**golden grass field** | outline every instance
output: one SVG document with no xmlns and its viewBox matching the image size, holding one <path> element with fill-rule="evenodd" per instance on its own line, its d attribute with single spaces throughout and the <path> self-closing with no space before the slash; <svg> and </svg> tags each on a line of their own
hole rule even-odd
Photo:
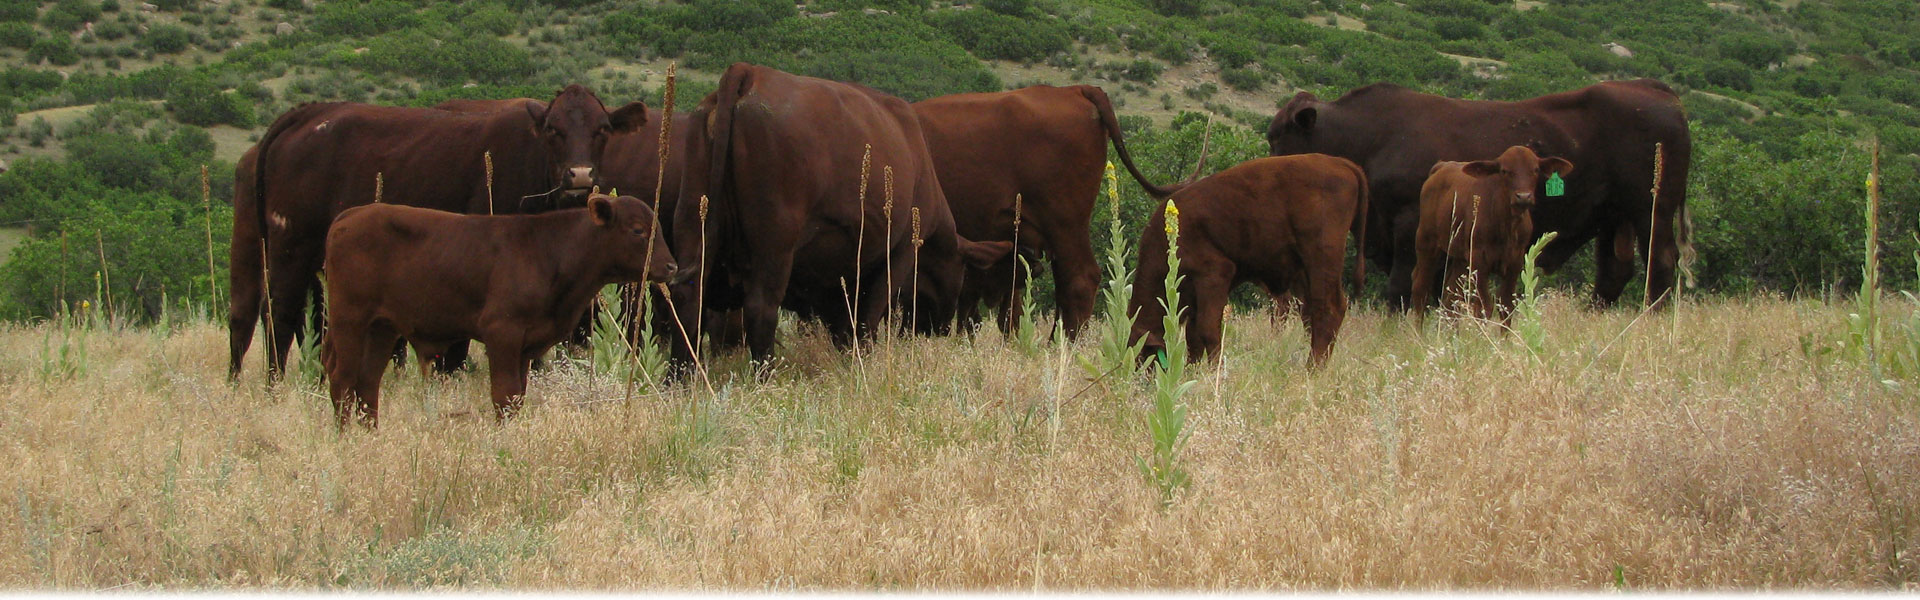
<svg viewBox="0 0 1920 600">
<path fill-rule="evenodd" d="M 715 364 L 714 395 L 698 384 L 625 400 L 621 383 L 563 364 L 534 375 L 528 412 L 503 426 L 486 418 L 484 371 L 435 382 L 409 368 L 390 373 L 380 429 L 337 432 L 320 386 L 296 379 L 265 392 L 257 344 L 241 385 L 227 384 L 225 329 L 205 321 L 175 329 L 98 330 L 78 335 L 85 365 L 71 378 L 42 374 L 54 326 L 4 326 L 0 338 L 0 490 L 0 585 L 11 588 L 650 588 L 760 590 L 1032 589 L 1835 588 L 1903 589 L 1920 576 L 1920 381 L 1878 381 L 1853 363 L 1803 351 L 1802 339 L 1839 339 L 1847 306 L 1772 297 L 1688 300 L 1674 314 L 1592 310 L 1556 294 L 1546 299 L 1547 353 L 1536 362 L 1514 337 L 1487 323 L 1435 321 L 1423 327 L 1372 308 L 1356 308 L 1325 371 L 1307 372 L 1305 335 L 1294 320 L 1275 327 L 1262 312 L 1231 317 L 1224 361 L 1197 368 L 1184 460 L 1193 483 L 1165 509 L 1134 463 L 1147 450 L 1145 380 L 1095 383 L 1055 347 L 1024 355 L 992 330 L 968 337 L 881 341 L 856 361 L 810 325 L 784 333 L 783 364 L 763 383 L 744 376 L 739 356 Z M 1888 300 L 1892 318 L 1911 318 L 1909 302 Z"/>
</svg>

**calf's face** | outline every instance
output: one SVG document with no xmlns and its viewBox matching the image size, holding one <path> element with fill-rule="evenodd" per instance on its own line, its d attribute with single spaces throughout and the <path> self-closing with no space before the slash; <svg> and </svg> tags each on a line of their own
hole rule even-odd
<svg viewBox="0 0 1920 600">
<path fill-rule="evenodd" d="M 599 234 L 598 243 L 590 251 L 605 253 L 613 263 L 615 275 L 625 281 L 645 281 L 668 282 L 674 279 L 678 270 L 664 237 L 658 233 L 658 222 L 653 211 L 642 201 L 632 196 L 613 197 L 604 195 L 591 195 L 587 202 L 587 208 Z"/>
<path fill-rule="evenodd" d="M 934 251 L 931 244 L 921 253 L 922 269 L 921 277 L 927 288 L 919 291 L 921 297 L 928 302 L 922 309 L 928 316 L 924 321 L 933 324 L 934 333 L 945 333 L 944 325 L 951 323 L 958 311 L 960 293 L 966 272 L 970 269 L 981 271 L 991 270 L 1000 260 L 1007 260 L 1013 249 L 1013 244 L 1005 241 L 974 242 L 955 235 L 956 244 L 951 251 Z"/>
<path fill-rule="evenodd" d="M 1536 193 L 1544 180 L 1553 173 L 1564 177 L 1573 171 L 1573 165 L 1568 161 L 1558 157 L 1542 158 L 1525 146 L 1512 146 L 1496 160 L 1471 162 L 1464 165 L 1463 170 L 1466 174 L 1481 178 L 1494 177 L 1500 178 L 1501 189 L 1506 192 L 1513 208 L 1529 211 L 1537 202 Z"/>
<path fill-rule="evenodd" d="M 584 86 L 569 85 L 544 107 L 534 102 L 525 103 L 525 107 L 536 134 L 548 151 L 552 161 L 552 177 L 565 195 L 577 199 L 585 196 L 600 181 L 599 163 L 608 140 L 615 134 L 635 131 L 645 124 L 648 111 L 643 103 L 636 101 L 609 112 L 595 95 Z"/>
</svg>

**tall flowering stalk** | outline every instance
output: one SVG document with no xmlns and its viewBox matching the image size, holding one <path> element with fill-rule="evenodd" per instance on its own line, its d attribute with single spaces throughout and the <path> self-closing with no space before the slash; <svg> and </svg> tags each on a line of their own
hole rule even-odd
<svg viewBox="0 0 1920 600">
<path fill-rule="evenodd" d="M 1099 324 L 1099 353 L 1096 360 L 1078 359 L 1081 365 L 1091 378 L 1097 379 L 1117 373 L 1131 374 L 1145 342 L 1144 338 L 1134 343 L 1128 343 L 1135 317 L 1126 311 L 1132 292 L 1134 271 L 1127 266 L 1126 257 L 1132 252 L 1124 235 L 1120 214 L 1121 197 L 1115 167 L 1110 161 L 1105 168 L 1106 195 L 1109 201 L 1109 247 L 1107 252 L 1105 269 L 1108 277 L 1101 292 L 1105 313 Z"/>
<path fill-rule="evenodd" d="M 1186 378 L 1188 346 L 1180 318 L 1180 263 L 1178 255 L 1179 212 L 1175 202 L 1169 199 L 1165 209 L 1165 232 L 1168 240 L 1167 257 L 1168 265 L 1162 302 L 1166 310 L 1163 318 L 1164 334 L 1163 347 L 1153 384 L 1153 406 L 1146 418 L 1152 445 L 1151 455 L 1135 458 L 1144 477 L 1160 494 L 1163 507 L 1170 504 L 1178 491 L 1187 487 L 1190 479 L 1178 456 L 1190 433 L 1185 429 L 1188 406 L 1180 399 L 1197 382 Z"/>
</svg>

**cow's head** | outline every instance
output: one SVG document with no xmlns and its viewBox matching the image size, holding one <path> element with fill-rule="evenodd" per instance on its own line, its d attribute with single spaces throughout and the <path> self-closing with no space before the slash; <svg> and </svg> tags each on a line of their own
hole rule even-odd
<svg viewBox="0 0 1920 600">
<path fill-rule="evenodd" d="M 612 262 L 614 276 L 623 281 L 647 281 L 668 282 L 674 279 L 678 270 L 664 236 L 657 233 L 659 224 L 653 210 L 637 197 L 594 194 L 589 196 L 586 208 L 600 236 L 592 251 L 605 253 Z"/>
<path fill-rule="evenodd" d="M 1525 146 L 1513 146 L 1508 149 L 1496 160 L 1484 160 L 1465 163 L 1462 170 L 1467 174 L 1477 177 L 1500 177 L 1505 179 L 1503 188 L 1511 191 L 1512 206 L 1521 209 L 1531 209 L 1536 203 L 1536 194 L 1549 174 L 1558 174 L 1564 177 L 1572 172 L 1573 166 L 1569 161 L 1558 157 L 1541 158 L 1531 149 Z"/>
<path fill-rule="evenodd" d="M 610 112 L 587 87 L 575 84 L 562 89 L 551 102 L 544 106 L 536 102 L 527 102 L 524 106 L 536 135 L 545 146 L 552 160 L 553 180 L 565 195 L 576 198 L 585 196 L 599 181 L 599 162 L 606 144 L 613 134 L 632 132 L 643 126 L 647 118 L 647 108 L 637 100 Z"/>
<path fill-rule="evenodd" d="M 1309 153 L 1319 151 L 1314 144 L 1314 137 L 1321 112 L 1329 106 L 1310 93 L 1301 91 L 1278 110 L 1266 133 L 1271 157 Z"/>
<path fill-rule="evenodd" d="M 975 242 L 956 235 L 954 248 L 937 250 L 933 240 L 929 240 L 927 246 L 920 255 L 921 264 L 918 315 L 914 327 L 923 333 L 946 334 L 958 312 L 960 293 L 968 270 L 979 272 L 991 270 L 1003 260 L 1008 260 L 1014 249 L 1012 242 L 1000 241 Z"/>
</svg>

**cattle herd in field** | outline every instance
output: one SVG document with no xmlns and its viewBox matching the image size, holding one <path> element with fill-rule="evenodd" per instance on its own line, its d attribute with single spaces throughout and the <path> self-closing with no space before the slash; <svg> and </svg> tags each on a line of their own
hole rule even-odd
<svg viewBox="0 0 1920 600">
<path fill-rule="evenodd" d="M 1219 353 L 1223 312 L 1232 287 L 1248 281 L 1299 301 L 1315 365 L 1325 362 L 1348 307 L 1342 284 L 1348 235 L 1355 237 L 1354 288 L 1358 291 L 1368 260 L 1388 270 L 1388 305 L 1425 312 L 1438 284 L 1488 318 L 1507 314 L 1523 251 L 1544 232 L 1558 232 L 1539 262 L 1553 270 L 1592 240 L 1596 246 L 1595 302 L 1612 304 L 1642 262 L 1655 299 L 1671 290 L 1677 258 L 1687 247 L 1685 185 L 1690 149 L 1685 116 L 1671 88 L 1652 80 L 1610 82 L 1518 102 L 1461 101 L 1376 83 L 1329 102 L 1301 92 L 1280 108 L 1266 134 L 1272 154 L 1203 178 L 1158 187 L 1134 168 L 1106 93 L 1094 86 L 1042 87 L 907 102 L 866 87 L 736 63 L 697 106 L 665 123 L 638 101 L 610 109 L 586 87 L 570 85 L 550 99 L 456 100 L 426 110 L 336 102 L 300 105 L 277 118 L 237 168 L 232 248 L 231 373 L 237 376 L 257 325 L 264 325 L 269 379 L 282 372 L 292 340 L 327 326 L 322 352 L 337 418 L 374 424 L 381 376 L 401 342 L 436 369 L 460 368 L 470 339 L 485 344 L 496 415 L 510 415 L 525 389 L 529 364 L 576 331 L 599 289 L 611 283 L 644 283 L 674 310 L 658 312 L 677 366 L 696 363 L 703 337 L 711 348 L 744 343 L 758 365 L 772 358 L 780 308 L 820 321 L 840 346 L 877 333 L 899 314 L 901 328 L 930 335 L 976 325 L 983 302 L 1006 322 L 1013 299 L 1015 254 L 1049 261 L 1062 327 L 1075 336 L 1091 317 L 1099 273 L 1088 233 L 1110 143 L 1138 184 L 1178 210 L 1157 210 L 1140 238 L 1134 337 L 1157 349 L 1169 230 L 1177 230 L 1188 338 L 1199 356 Z M 1460 286 L 1466 269 L 1503 278 L 1500 299 Z"/>
</svg>

